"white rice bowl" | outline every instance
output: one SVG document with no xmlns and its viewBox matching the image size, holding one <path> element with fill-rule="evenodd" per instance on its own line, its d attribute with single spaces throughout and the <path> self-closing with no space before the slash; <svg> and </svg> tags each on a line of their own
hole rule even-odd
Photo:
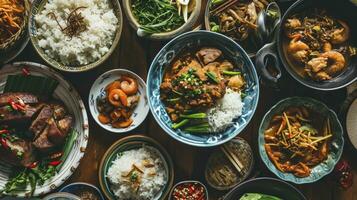
<svg viewBox="0 0 357 200">
<path fill-rule="evenodd" d="M 108 52 L 113 42 L 118 24 L 118 19 L 114 13 L 112 6 L 108 0 L 48 0 L 42 11 L 35 16 L 35 20 L 38 28 L 37 29 L 38 44 L 49 57 L 58 61 L 65 65 L 85 65 L 97 61 Z M 70 37 L 64 34 L 54 18 L 50 13 L 54 13 L 58 21 L 64 29 L 66 26 L 66 21 L 68 14 L 78 7 L 87 7 L 76 11 L 81 14 L 88 29 L 83 32 L 81 32 L 79 36 Z"/>
<path fill-rule="evenodd" d="M 240 92 L 237 92 L 229 88 L 227 88 L 224 96 L 222 99 L 218 100 L 216 105 L 208 110 L 207 112 L 208 118 L 208 122 L 212 130 L 212 132 L 218 132 L 223 131 L 231 125 L 233 120 L 238 117 L 242 115 L 242 111 L 244 104 L 242 101 L 241 94 Z"/>
<path fill-rule="evenodd" d="M 111 184 L 111 189 L 115 196 L 119 199 L 148 200 L 156 199 L 155 198 L 159 192 L 163 189 L 167 182 L 168 176 L 164 166 L 164 162 L 162 157 L 160 153 L 154 147 L 143 146 L 142 148 L 125 151 L 118 155 L 116 159 L 112 163 L 108 170 L 106 176 L 109 180 Z M 148 168 L 142 167 L 143 171 L 140 186 L 138 191 L 133 191 L 131 185 L 123 176 L 129 172 L 132 168 L 133 164 L 138 166 L 142 166 L 142 161 L 146 159 L 151 161 L 155 164 L 153 168 Z M 155 176 L 150 176 L 150 170 L 153 169 L 157 172 Z"/>
</svg>

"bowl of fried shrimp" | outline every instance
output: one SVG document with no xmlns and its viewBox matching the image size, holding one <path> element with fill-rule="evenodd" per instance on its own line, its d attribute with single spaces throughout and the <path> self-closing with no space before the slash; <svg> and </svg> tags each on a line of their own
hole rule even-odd
<svg viewBox="0 0 357 200">
<path fill-rule="evenodd" d="M 282 100 L 272 107 L 265 115 L 260 125 L 258 139 L 260 156 L 268 169 L 281 179 L 298 184 L 312 183 L 329 174 L 339 160 L 342 154 L 344 143 L 342 126 L 335 112 L 327 107 L 324 103 L 311 98 L 303 97 L 291 97 Z"/>
</svg>

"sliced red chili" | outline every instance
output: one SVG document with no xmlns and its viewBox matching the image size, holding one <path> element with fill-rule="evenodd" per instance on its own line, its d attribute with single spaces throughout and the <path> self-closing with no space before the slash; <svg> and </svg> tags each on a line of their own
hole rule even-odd
<svg viewBox="0 0 357 200">
<path fill-rule="evenodd" d="M 38 162 L 36 162 L 38 161 L 34 162 L 27 166 L 27 168 L 28 168 L 32 169 L 37 167 L 38 166 Z"/>
<path fill-rule="evenodd" d="M 56 160 L 58 161 L 52 161 L 47 164 L 50 166 L 57 166 L 63 161 L 59 160 Z"/>
<path fill-rule="evenodd" d="M 30 74 L 29 68 L 28 67 L 24 67 L 23 69 L 22 67 L 22 74 L 25 76 L 29 76 Z"/>
<path fill-rule="evenodd" d="M 4 129 L 2 130 L 0 130 L 0 134 L 8 134 L 10 132 L 8 130 Z"/>
<path fill-rule="evenodd" d="M 1 145 L 5 148 L 8 148 L 8 146 L 7 142 L 5 138 L 1 138 L 0 141 Z"/>
</svg>

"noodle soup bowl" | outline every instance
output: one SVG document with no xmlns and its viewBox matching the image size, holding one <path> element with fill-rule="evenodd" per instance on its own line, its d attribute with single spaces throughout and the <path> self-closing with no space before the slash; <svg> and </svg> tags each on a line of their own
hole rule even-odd
<svg viewBox="0 0 357 200">
<path fill-rule="evenodd" d="M 205 31 L 193 31 L 181 35 L 172 40 L 166 45 L 161 50 L 154 59 L 150 67 L 147 80 L 147 96 L 149 100 L 149 105 L 155 119 L 164 131 L 172 137 L 177 140 L 184 143 L 195 146 L 204 147 L 215 146 L 226 142 L 233 138 L 242 132 L 253 116 L 256 109 L 259 97 L 259 81 L 254 67 L 246 52 L 236 43 L 231 39 L 221 34 Z M 184 50 L 195 48 L 196 47 L 211 47 L 220 49 L 226 58 L 230 60 L 236 65 L 240 63 L 242 67 L 239 68 L 246 82 L 246 88 L 244 92 L 247 96 L 241 100 L 244 104 L 241 116 L 234 119 L 229 127 L 223 131 L 216 133 L 192 134 L 179 129 L 173 129 L 172 126 L 173 123 L 165 109 L 165 105 L 160 98 L 160 87 L 166 69 L 170 68 L 171 61 Z"/>
<path fill-rule="evenodd" d="M 272 107 L 264 116 L 259 128 L 258 143 L 259 150 L 260 156 L 264 163 L 270 171 L 274 173 L 278 177 L 286 181 L 292 182 L 296 184 L 303 184 L 316 182 L 333 171 L 334 167 L 339 160 L 342 154 L 344 145 L 343 133 L 343 129 L 341 124 L 335 112 L 329 108 L 323 103 L 314 99 L 305 97 L 291 97 L 282 100 Z M 276 114 L 280 114 L 289 107 L 296 107 L 303 106 L 316 113 L 324 118 L 329 118 L 331 124 L 331 128 L 332 136 L 329 142 L 329 148 L 328 155 L 326 159 L 315 166 L 311 168 L 311 172 L 309 176 L 305 177 L 298 177 L 291 173 L 283 172 L 277 169 L 273 162 L 269 158 L 265 148 L 265 143 L 264 132 L 269 126 L 272 119 Z"/>
</svg>

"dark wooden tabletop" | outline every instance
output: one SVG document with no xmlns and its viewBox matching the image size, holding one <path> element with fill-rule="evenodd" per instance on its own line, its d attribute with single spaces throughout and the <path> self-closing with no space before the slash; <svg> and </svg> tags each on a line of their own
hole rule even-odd
<svg viewBox="0 0 357 200">
<path fill-rule="evenodd" d="M 88 105 L 88 97 L 90 88 L 92 84 L 99 75 L 111 69 L 122 68 L 128 69 L 136 73 L 146 80 L 148 70 L 151 62 L 156 54 L 166 42 L 155 42 L 136 37 L 136 32 L 131 28 L 124 15 L 124 24 L 123 31 L 119 45 L 111 57 L 105 63 L 93 70 L 81 73 L 62 73 L 66 80 L 72 83 L 80 94 L 86 106 L 88 112 L 90 132 L 89 143 L 84 157 L 80 165 L 71 177 L 65 184 L 79 181 L 93 184 L 99 187 L 98 176 L 98 168 L 102 157 L 106 150 L 117 140 L 123 137 L 134 134 L 142 134 L 153 138 L 162 144 L 173 158 L 175 166 L 175 182 L 183 180 L 191 179 L 199 180 L 205 183 L 204 176 L 204 169 L 207 158 L 209 154 L 214 148 L 198 148 L 186 145 L 176 141 L 163 131 L 156 122 L 150 113 L 146 120 L 138 128 L 131 132 L 126 134 L 113 134 L 106 131 L 97 125 L 90 115 Z M 262 118 L 267 110 L 281 99 L 292 96 L 309 96 L 320 100 L 338 112 L 341 104 L 344 100 L 346 96 L 346 89 L 327 92 L 321 92 L 309 89 L 301 85 L 286 74 L 285 73 L 283 82 L 280 86 L 280 90 L 275 90 L 263 85 L 260 86 L 261 93 L 257 110 L 254 117 L 244 131 L 239 135 L 248 141 L 252 147 L 255 157 L 255 166 L 250 178 L 252 177 L 263 176 L 276 177 L 270 173 L 260 159 L 257 146 L 257 138 L 258 128 Z M 340 189 L 331 175 L 330 175 L 315 183 L 297 186 L 309 200 L 357 200 L 357 176 L 354 177 L 355 184 L 347 190 Z M 45 64 L 43 60 L 37 55 L 31 44 L 28 45 L 21 55 L 17 57 L 15 61 L 30 61 Z M 354 158 L 355 153 L 347 144 L 343 157 L 347 159 L 351 162 L 354 174 L 357 174 L 357 159 Z M 226 192 L 219 192 L 209 187 L 209 197 L 213 200 L 223 196 Z"/>
</svg>

